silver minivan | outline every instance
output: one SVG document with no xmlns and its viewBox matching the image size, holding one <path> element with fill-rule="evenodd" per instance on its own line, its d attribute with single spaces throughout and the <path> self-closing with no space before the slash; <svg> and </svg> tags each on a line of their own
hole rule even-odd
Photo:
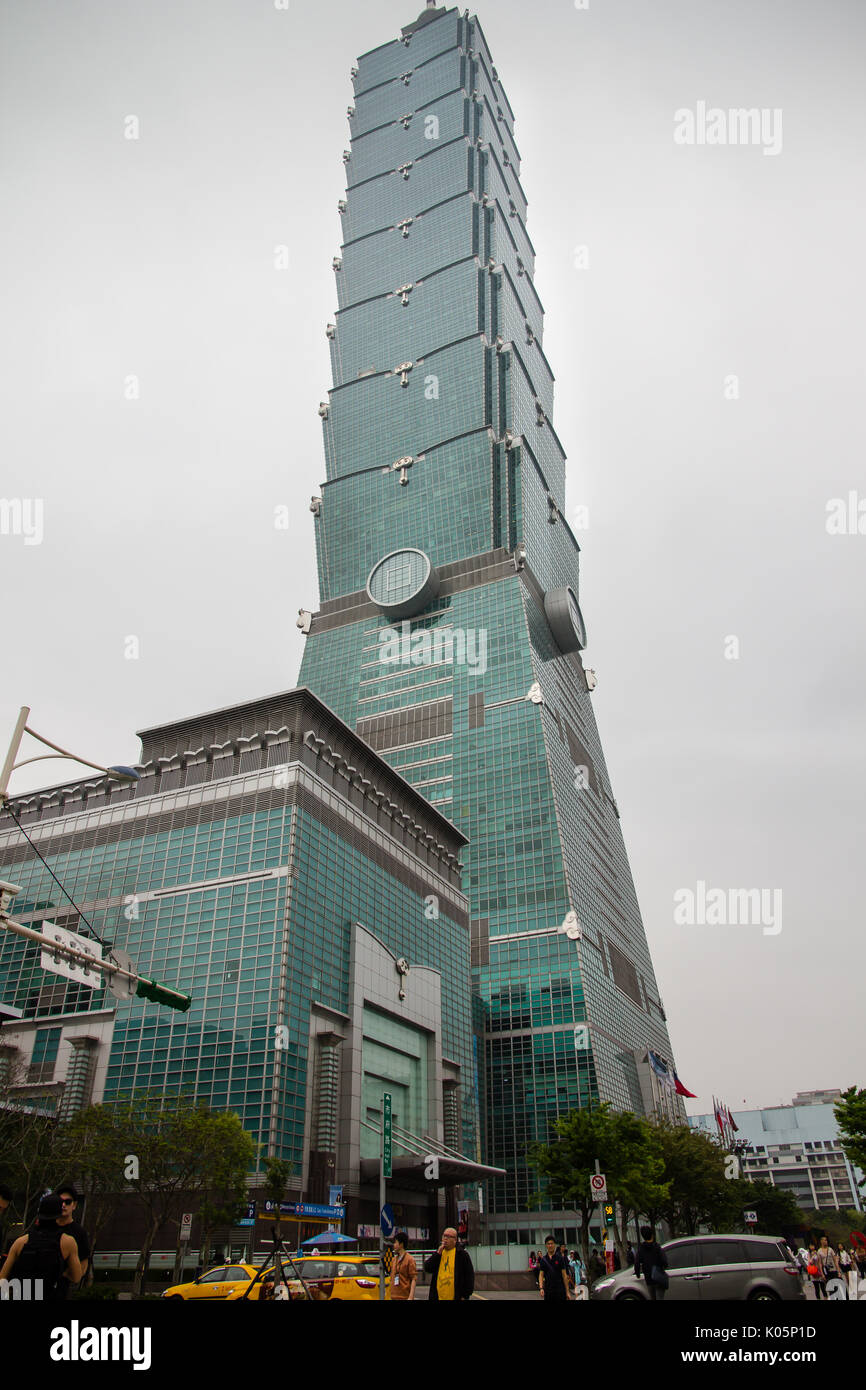
<svg viewBox="0 0 866 1390">
<path fill-rule="evenodd" d="M 796 1264 L 782 1238 L 751 1235 L 718 1235 L 712 1234 L 674 1240 L 663 1245 L 668 1264 L 669 1286 L 664 1300 L 734 1301 L 747 1300 L 773 1301 L 805 1299 L 805 1295 Z M 631 1269 L 602 1277 L 593 1283 L 590 1294 L 592 1300 L 650 1300 L 650 1292 L 644 1278 L 637 1279 Z"/>
</svg>

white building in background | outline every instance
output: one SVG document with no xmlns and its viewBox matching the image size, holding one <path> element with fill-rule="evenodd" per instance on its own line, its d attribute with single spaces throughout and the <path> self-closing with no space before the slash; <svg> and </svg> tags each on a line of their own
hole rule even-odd
<svg viewBox="0 0 866 1390">
<path fill-rule="evenodd" d="M 732 1112 L 737 1128 L 736 1139 L 749 1145 L 740 1155 L 744 1176 L 753 1181 L 767 1181 L 790 1192 L 802 1209 L 819 1208 L 864 1209 L 863 1173 L 850 1162 L 842 1149 L 833 1107 L 842 1095 L 837 1089 L 798 1093 L 790 1105 Z M 690 1126 L 714 1135 L 718 1133 L 714 1114 L 690 1116 Z"/>
</svg>

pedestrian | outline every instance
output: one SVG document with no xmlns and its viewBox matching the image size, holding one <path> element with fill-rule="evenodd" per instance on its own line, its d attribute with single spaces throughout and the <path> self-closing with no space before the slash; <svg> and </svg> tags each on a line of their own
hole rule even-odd
<svg viewBox="0 0 866 1390">
<path fill-rule="evenodd" d="M 825 1293 L 827 1280 L 840 1277 L 839 1265 L 835 1250 L 830 1246 L 826 1236 L 822 1236 L 819 1243 L 818 1254 L 819 1260 L 822 1265 L 825 1282 Z"/>
<path fill-rule="evenodd" d="M 83 1276 L 76 1243 L 72 1236 L 60 1229 L 58 1221 L 63 1209 L 59 1198 L 51 1193 L 40 1200 L 35 1227 L 14 1241 L 0 1272 L 0 1280 L 17 1279 L 42 1280 L 42 1298 L 52 1302 L 66 1297 L 66 1288 L 62 1292 L 59 1286 L 78 1282 Z"/>
<path fill-rule="evenodd" d="M 85 1278 L 89 1265 L 91 1253 L 90 1241 L 84 1228 L 75 1218 L 80 1196 L 72 1184 L 67 1183 L 58 1187 L 53 1195 L 60 1199 L 62 1206 L 62 1214 L 58 1221 L 58 1227 L 75 1240 L 82 1272 L 80 1278 Z M 72 1287 L 67 1280 L 61 1280 L 60 1297 L 64 1297 L 70 1292 Z"/>
<path fill-rule="evenodd" d="M 606 1271 L 605 1263 L 600 1255 L 597 1247 L 594 1247 L 590 1257 L 589 1274 L 591 1282 L 605 1275 Z"/>
<path fill-rule="evenodd" d="M 837 1260 L 840 1276 L 844 1281 L 846 1286 L 846 1292 L 850 1292 L 850 1279 L 853 1263 L 851 1255 L 841 1242 L 837 1254 Z"/>
<path fill-rule="evenodd" d="M 667 1273 L 667 1257 L 661 1247 L 655 1240 L 651 1226 L 641 1226 L 640 1231 L 642 1241 L 636 1252 L 634 1268 L 635 1277 L 639 1278 L 643 1273 L 650 1295 L 651 1301 L 663 1301 L 668 1287 L 669 1281 Z"/>
<path fill-rule="evenodd" d="M 568 1301 L 570 1296 L 570 1287 L 568 1261 L 557 1248 L 555 1238 L 551 1235 L 546 1238 L 546 1254 L 542 1259 L 539 1278 L 539 1292 L 544 1301 L 557 1302 Z"/>
<path fill-rule="evenodd" d="M 570 1291 L 574 1289 L 574 1274 L 567 1246 L 564 1243 L 559 1246 L 559 1252 L 564 1262 L 568 1276 Z"/>
<path fill-rule="evenodd" d="M 813 1285 L 814 1294 L 816 1300 L 826 1299 L 825 1278 L 823 1265 L 814 1243 L 809 1244 L 807 1268 L 807 1274 Z"/>
<path fill-rule="evenodd" d="M 408 1251 L 408 1234 L 404 1231 L 398 1231 L 394 1237 L 394 1248 L 390 1274 L 391 1282 L 391 1301 L 415 1301 L 417 1277 L 417 1267 L 414 1258 Z"/>
<path fill-rule="evenodd" d="M 538 1260 L 537 1262 L 535 1251 L 531 1249 L 529 1257 L 529 1267 L 530 1271 L 533 1276 L 536 1287 L 538 1286 Z"/>
<path fill-rule="evenodd" d="M 474 1268 L 467 1250 L 457 1246 L 457 1230 L 449 1226 L 443 1233 L 438 1250 L 425 1261 L 425 1270 L 432 1276 L 428 1301 L 468 1301 L 474 1292 Z"/>
</svg>

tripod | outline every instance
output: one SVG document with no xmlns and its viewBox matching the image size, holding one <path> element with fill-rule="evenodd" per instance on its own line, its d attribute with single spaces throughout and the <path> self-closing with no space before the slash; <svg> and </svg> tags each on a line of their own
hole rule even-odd
<svg viewBox="0 0 866 1390">
<path fill-rule="evenodd" d="M 273 1261 L 274 1268 L 273 1291 L 271 1298 L 275 1301 L 291 1301 L 288 1283 L 283 1265 L 284 1259 L 288 1264 L 292 1274 L 301 1283 L 306 1301 L 315 1301 L 300 1269 L 296 1266 L 294 1258 L 285 1248 L 280 1229 L 278 1224 L 272 1227 L 273 1251 L 265 1255 L 255 1277 L 250 1283 L 243 1297 L 247 1300 L 252 1289 L 261 1279 L 264 1290 L 265 1282 L 262 1277 L 269 1264 Z"/>
</svg>

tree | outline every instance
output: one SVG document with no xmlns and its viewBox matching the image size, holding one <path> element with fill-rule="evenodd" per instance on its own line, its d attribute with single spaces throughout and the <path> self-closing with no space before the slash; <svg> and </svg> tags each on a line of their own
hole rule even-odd
<svg viewBox="0 0 866 1390">
<path fill-rule="evenodd" d="M 774 1236 L 782 1235 L 791 1242 L 801 1235 L 807 1220 L 791 1193 L 766 1181 L 751 1182 L 747 1179 L 741 1178 L 726 1183 L 727 1209 L 725 1216 L 726 1230 L 733 1232 L 745 1231 L 744 1212 L 752 1209 L 758 1217 L 757 1233 Z"/>
<path fill-rule="evenodd" d="M 281 1205 L 293 1168 L 291 1162 L 275 1157 L 271 1157 L 266 1160 L 264 1189 L 266 1198 L 275 1204 L 275 1231 L 274 1263 L 278 1282 L 283 1271 L 282 1258 L 276 1258 L 281 1242 Z"/>
<path fill-rule="evenodd" d="M 247 1192 L 246 1175 L 237 1174 L 234 1182 L 228 1181 L 222 1190 L 209 1188 L 202 1195 L 198 1210 L 200 1226 L 200 1262 L 207 1269 L 207 1256 L 213 1232 L 221 1227 L 232 1226 L 241 1213 L 246 1210 Z"/>
<path fill-rule="evenodd" d="M 803 1213 L 803 1224 L 806 1230 L 807 1239 L 817 1244 L 822 1236 L 827 1235 L 829 1244 L 835 1248 L 842 1244 L 848 1246 L 853 1231 L 863 1228 L 863 1213 L 852 1210 L 844 1210 L 833 1208 L 816 1209 L 812 1208 Z"/>
<path fill-rule="evenodd" d="M 27 1085 L 27 1068 L 23 1062 L 5 1060 L 0 1083 L 0 1181 L 9 1186 L 14 1194 L 13 1209 L 17 1215 L 22 1230 L 34 1216 L 42 1194 L 51 1187 L 54 1163 L 53 1154 L 58 1123 L 55 1113 L 46 1106 L 46 1097 L 20 1090 Z"/>
<path fill-rule="evenodd" d="M 91 1253 L 87 1282 L 91 1284 L 93 1277 L 93 1252 L 97 1246 L 100 1234 L 117 1207 L 122 1189 L 124 1160 L 127 1149 L 124 1135 L 118 1128 L 111 1108 L 96 1104 L 77 1112 L 58 1128 L 55 1150 L 55 1183 L 67 1181 L 73 1172 L 84 1199 L 83 1224 L 90 1239 Z"/>
<path fill-rule="evenodd" d="M 663 1161 L 663 1180 L 669 1187 L 670 1194 L 667 1200 L 644 1210 L 653 1225 L 663 1219 L 668 1224 L 672 1236 L 682 1235 L 695 1236 L 699 1225 L 705 1224 L 712 1228 L 724 1228 L 728 1201 L 726 1173 L 726 1154 L 709 1136 L 684 1125 L 677 1125 L 663 1118 L 654 1126 Z"/>
<path fill-rule="evenodd" d="M 146 1218 L 145 1236 L 135 1274 L 134 1293 L 140 1293 L 146 1277 L 153 1243 L 160 1228 L 167 1224 L 179 1225 L 177 1206 L 182 1195 L 186 1200 L 207 1193 L 232 1194 L 244 1183 L 255 1157 L 255 1144 L 234 1113 L 212 1111 L 204 1102 L 196 1102 L 185 1096 L 165 1096 L 160 1093 L 142 1093 L 106 1107 L 123 1150 L 124 1166 L 118 1178 L 128 1173 L 129 1187 Z"/>
<path fill-rule="evenodd" d="M 667 1198 L 667 1186 L 659 1182 L 662 1166 L 652 1127 L 629 1112 L 613 1113 L 607 1102 L 589 1110 L 577 1110 L 559 1118 L 553 1126 L 556 1137 L 551 1143 L 535 1142 L 529 1146 L 528 1161 L 544 1181 L 544 1189 L 533 1196 L 536 1206 L 549 1199 L 574 1210 L 581 1215 L 580 1244 L 584 1262 L 589 1258 L 588 1236 L 591 1220 L 597 1211 L 590 1189 L 590 1177 L 596 1170 L 596 1160 L 607 1177 L 610 1199 L 624 1207 L 622 1227 L 615 1234 L 622 1253 L 628 1210 L 652 1201 L 661 1202 Z"/>
<path fill-rule="evenodd" d="M 844 1092 L 834 1107 L 834 1114 L 840 1129 L 842 1146 L 849 1160 L 866 1174 L 866 1089 L 859 1089 L 852 1086 Z M 860 1180 L 860 1187 L 866 1187 L 866 1175 Z"/>
</svg>

